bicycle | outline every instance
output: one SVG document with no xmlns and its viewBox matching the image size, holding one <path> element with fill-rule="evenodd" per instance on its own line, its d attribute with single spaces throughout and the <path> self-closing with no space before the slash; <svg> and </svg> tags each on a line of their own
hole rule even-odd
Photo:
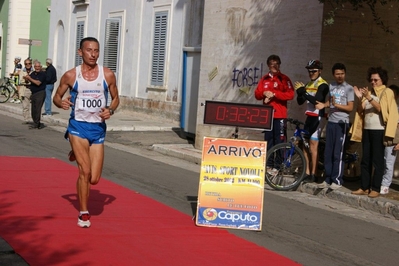
<svg viewBox="0 0 399 266">
<path fill-rule="evenodd" d="M 305 148 L 309 149 L 309 144 L 305 137 L 309 133 L 300 126 L 305 124 L 295 119 L 288 118 L 287 122 L 295 125 L 296 127 L 293 135 L 288 142 L 278 144 L 272 147 L 267 153 L 266 161 L 267 169 L 265 176 L 266 183 L 271 187 L 276 190 L 286 191 L 294 189 L 302 182 L 305 177 L 306 165 L 306 161 L 302 150 L 299 145 L 303 144 Z"/>
<path fill-rule="evenodd" d="M 265 176 L 265 180 L 268 185 L 275 190 L 286 191 L 296 189 L 306 176 L 306 160 L 302 148 L 305 148 L 309 153 L 309 142 L 307 140 L 309 133 L 301 127 L 304 123 L 288 117 L 287 122 L 295 125 L 295 130 L 293 135 L 288 142 L 275 145 L 267 152 L 266 165 L 267 163 L 267 170 Z M 353 153 L 345 152 L 345 164 L 352 176 L 357 174 L 354 171 L 354 175 L 351 170 L 355 169 L 354 166 L 359 158 L 357 152 Z M 323 157 L 320 155 L 318 164 L 324 166 Z M 318 148 L 323 150 L 323 144 Z"/>
<path fill-rule="evenodd" d="M 353 143 L 348 142 L 345 146 L 345 151 L 343 161 L 344 159 L 344 169 L 343 180 L 347 182 L 351 182 L 358 181 L 360 178 L 359 159 L 360 156 L 357 150 L 350 152 L 348 147 L 346 146 L 351 146 Z M 323 171 L 324 171 L 324 153 L 319 151 L 318 166 L 318 170 Z M 318 148 L 320 151 L 324 151 L 325 149 L 325 145 L 326 141 L 325 138 L 321 138 L 323 139 L 320 139 Z"/>
<path fill-rule="evenodd" d="M 0 87 L 0 103 L 4 103 L 6 102 L 16 94 L 18 95 L 18 91 L 12 78 L 5 77 L 4 79 L 5 81 Z"/>
</svg>

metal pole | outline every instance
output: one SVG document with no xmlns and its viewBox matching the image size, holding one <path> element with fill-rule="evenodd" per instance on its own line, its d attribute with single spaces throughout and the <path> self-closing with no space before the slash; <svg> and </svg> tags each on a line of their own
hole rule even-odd
<svg viewBox="0 0 399 266">
<path fill-rule="evenodd" d="M 29 39 L 29 52 L 28 57 L 31 58 L 31 51 L 32 41 L 33 40 Z"/>
</svg>

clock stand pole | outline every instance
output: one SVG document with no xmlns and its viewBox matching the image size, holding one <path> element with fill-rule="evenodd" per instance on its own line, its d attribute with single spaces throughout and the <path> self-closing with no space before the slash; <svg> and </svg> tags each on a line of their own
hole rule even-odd
<svg viewBox="0 0 399 266">
<path fill-rule="evenodd" d="M 235 138 L 233 139 L 238 139 L 238 133 L 239 129 L 237 125 L 235 128 L 235 132 L 231 135 Z"/>
</svg>

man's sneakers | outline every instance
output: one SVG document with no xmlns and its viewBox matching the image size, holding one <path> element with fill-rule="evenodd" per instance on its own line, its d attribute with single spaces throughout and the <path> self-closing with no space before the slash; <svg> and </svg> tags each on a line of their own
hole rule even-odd
<svg viewBox="0 0 399 266">
<path fill-rule="evenodd" d="M 82 228 L 89 228 L 91 225 L 90 219 L 91 217 L 89 213 L 83 213 L 85 214 L 81 214 L 78 218 L 78 222 L 77 225 Z"/>
<path fill-rule="evenodd" d="M 317 178 L 312 174 L 310 175 L 308 175 L 304 178 L 303 183 L 310 183 L 317 182 Z"/>
<path fill-rule="evenodd" d="M 342 185 L 339 185 L 335 183 L 332 183 L 329 188 L 333 190 L 339 189 L 342 188 Z"/>
<path fill-rule="evenodd" d="M 71 161 L 71 162 L 76 160 L 75 154 L 74 154 L 73 150 L 71 150 L 68 155 L 69 161 Z"/>
<path fill-rule="evenodd" d="M 317 187 L 321 189 L 328 188 L 330 187 L 330 183 L 329 185 L 326 181 L 321 182 L 323 183 L 317 185 Z"/>
<path fill-rule="evenodd" d="M 380 194 L 384 195 L 389 193 L 389 187 L 385 186 L 381 186 L 380 190 Z"/>
<path fill-rule="evenodd" d="M 321 182 L 323 183 L 317 185 L 317 187 L 321 189 L 328 188 L 332 190 L 334 190 L 342 188 L 342 185 L 338 185 L 337 183 L 332 182 L 332 184 L 329 184 L 325 181 Z"/>
</svg>

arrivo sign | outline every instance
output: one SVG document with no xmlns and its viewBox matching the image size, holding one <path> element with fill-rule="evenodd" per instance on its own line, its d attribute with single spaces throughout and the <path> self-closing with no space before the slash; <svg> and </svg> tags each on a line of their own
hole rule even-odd
<svg viewBox="0 0 399 266">
<path fill-rule="evenodd" d="M 271 106 L 251 104 L 236 103 L 213 101 L 206 101 L 205 105 L 204 124 L 210 124 L 223 125 L 256 128 L 271 129 L 272 125 L 273 115 L 273 107 Z"/>
</svg>

